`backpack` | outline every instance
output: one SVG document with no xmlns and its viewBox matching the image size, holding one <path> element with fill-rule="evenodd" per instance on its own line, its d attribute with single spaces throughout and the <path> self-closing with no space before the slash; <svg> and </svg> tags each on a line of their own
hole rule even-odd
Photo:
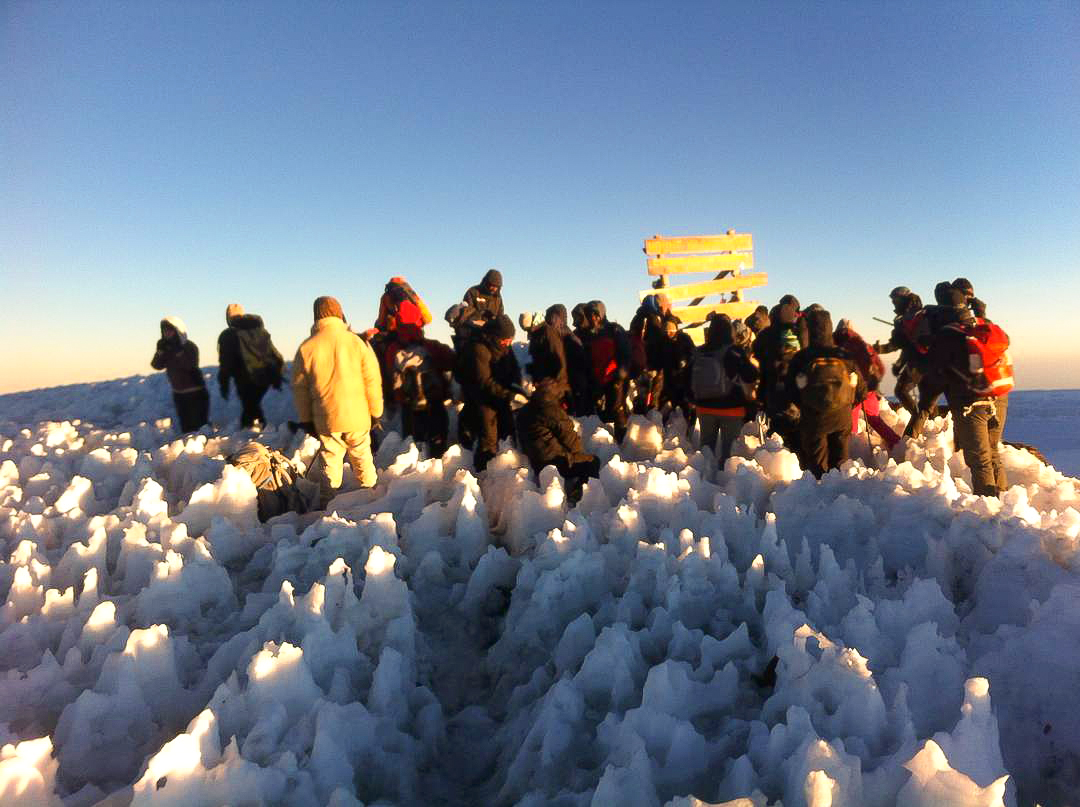
<svg viewBox="0 0 1080 807">
<path fill-rule="evenodd" d="M 253 328 L 233 328 L 237 338 L 240 357 L 250 382 L 262 386 L 269 386 L 281 380 L 284 360 L 273 344 L 270 335 L 266 329 L 262 326 Z"/>
<path fill-rule="evenodd" d="M 800 391 L 800 407 L 812 413 L 821 414 L 842 409 L 851 409 L 854 405 L 855 390 L 857 385 L 857 378 L 850 368 L 846 360 L 834 357 L 819 357 L 811 360 L 808 366 L 796 378 L 796 384 Z"/>
<path fill-rule="evenodd" d="M 283 454 L 255 441 L 249 441 L 238 451 L 228 456 L 226 461 L 248 473 L 257 490 L 258 518 L 263 521 L 286 512 L 304 513 L 318 508 L 320 490 L 316 483 L 300 477 L 293 465 Z"/>
<path fill-rule="evenodd" d="M 719 350 L 700 351 L 695 357 L 691 367 L 691 389 L 694 400 L 701 401 L 729 398 L 737 388 L 736 382 L 728 374 L 724 366 L 724 360 L 731 345 L 729 345 Z"/>
<path fill-rule="evenodd" d="M 928 354 L 931 331 L 926 309 L 922 308 L 910 315 L 905 315 L 900 322 L 900 329 L 913 347 L 921 354 Z"/>
<path fill-rule="evenodd" d="M 1013 366 L 1009 352 L 1010 340 L 1002 328 L 988 320 L 977 318 L 973 324 L 964 324 L 958 323 L 950 326 L 964 335 L 969 355 L 969 370 L 975 380 L 972 386 L 973 391 L 979 395 L 999 396 L 1008 394 L 1014 388 Z"/>
<path fill-rule="evenodd" d="M 413 411 L 426 410 L 430 404 L 445 400 L 446 395 L 445 382 L 441 372 L 436 368 L 427 348 L 421 344 L 413 344 L 400 348 L 396 354 L 393 371 L 393 389 L 404 406 Z"/>
</svg>

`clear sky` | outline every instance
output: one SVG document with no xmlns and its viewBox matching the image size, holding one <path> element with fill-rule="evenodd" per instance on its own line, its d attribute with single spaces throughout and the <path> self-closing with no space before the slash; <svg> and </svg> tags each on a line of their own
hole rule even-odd
<svg viewBox="0 0 1080 807">
<path fill-rule="evenodd" d="M 935 281 L 965 275 L 1010 335 L 1021 388 L 1080 388 L 1080 338 L 1072 327 L 1080 295 L 1080 3 L 683 3 L 661 2 L 531 3 L 6 2 L 0 11 L 0 392 L 147 372 L 163 314 L 184 317 L 207 365 L 216 363 L 215 345 L 229 301 L 263 315 L 281 351 L 290 357 L 311 325 L 311 300 L 322 293 L 338 296 L 351 322 L 370 324 L 387 277 L 404 273 L 438 316 L 491 266 L 502 269 L 509 313 L 600 297 L 625 325 L 647 280 L 641 241 L 650 236 L 752 231 L 758 269 L 769 272 L 771 284 L 754 297 L 770 304 L 787 291 L 850 318 L 869 337 L 885 337 L 889 288 L 906 283 L 929 300 Z"/>
</svg>

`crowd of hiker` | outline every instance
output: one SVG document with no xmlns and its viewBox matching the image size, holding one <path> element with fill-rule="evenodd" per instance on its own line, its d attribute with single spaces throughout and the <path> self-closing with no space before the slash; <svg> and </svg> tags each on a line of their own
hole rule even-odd
<svg viewBox="0 0 1080 807">
<path fill-rule="evenodd" d="M 527 339 L 528 358 L 523 369 L 512 347 L 518 329 L 504 311 L 501 272 L 492 268 L 444 316 L 452 331 L 451 346 L 425 336 L 432 312 L 404 278 L 394 276 L 385 286 L 374 327 L 358 333 L 348 326 L 339 301 L 329 296 L 315 299 L 312 335 L 300 345 L 293 362 L 291 384 L 300 426 L 321 443 L 308 479 L 318 483 L 322 508 L 340 485 L 346 458 L 361 488 L 375 486 L 377 478 L 371 451 L 385 413 L 399 418 L 402 432 L 440 457 L 454 440 L 472 452 L 475 471 L 483 472 L 505 438 L 513 439 L 536 472 L 551 464 L 564 476 L 570 501 L 580 499 L 585 481 L 599 473 L 599 460 L 584 450 L 573 418 L 596 416 L 609 426 L 616 444 L 624 442 L 631 414 L 658 410 L 665 419 L 678 412 L 723 465 L 747 424 L 756 422 L 759 437 L 774 433 L 817 478 L 847 460 L 850 437 L 863 421 L 888 452 L 905 436 L 918 436 L 944 395 L 953 418 L 956 445 L 971 470 L 974 493 L 995 496 L 1007 487 L 998 451 L 1013 379 L 1006 334 L 986 317 L 986 308 L 966 278 L 937 284 L 932 305 L 904 286 L 890 291 L 894 316 L 888 341 L 867 343 L 847 319 L 836 321 L 820 304 L 802 308 L 794 295 L 784 295 L 772 309 L 762 305 L 745 319 L 710 314 L 697 345 L 662 290 L 645 296 L 627 329 L 609 319 L 604 302 L 596 300 L 519 315 L 518 325 Z M 218 339 L 220 390 L 227 399 L 231 380 L 241 402 L 243 428 L 266 422 L 260 404 L 267 390 L 285 383 L 285 364 L 260 319 L 234 303 L 226 309 L 227 326 Z M 167 371 L 182 432 L 197 430 L 208 422 L 209 398 L 198 361 L 198 351 L 178 317 L 161 320 L 161 336 L 151 366 Z M 880 356 L 894 353 L 895 396 L 910 416 L 903 436 L 880 417 L 880 386 L 887 370 Z M 448 406 L 456 399 L 462 404 L 453 436 Z"/>
</svg>

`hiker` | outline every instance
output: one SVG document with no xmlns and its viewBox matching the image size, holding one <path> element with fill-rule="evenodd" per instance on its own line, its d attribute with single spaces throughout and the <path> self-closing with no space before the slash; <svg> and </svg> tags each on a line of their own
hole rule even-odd
<svg viewBox="0 0 1080 807">
<path fill-rule="evenodd" d="M 480 283 L 469 288 L 464 294 L 463 301 L 474 319 L 485 323 L 505 314 L 501 291 L 503 280 L 501 272 L 495 269 L 490 269 L 485 274 Z"/>
<path fill-rule="evenodd" d="M 199 367 L 199 355 L 197 345 L 188 339 L 186 327 L 180 317 L 170 316 L 160 320 L 161 338 L 157 341 L 155 353 L 151 360 L 151 366 L 157 370 L 165 370 L 171 387 L 181 435 L 198 430 L 208 423 L 209 397 L 204 378 Z"/>
<path fill-rule="evenodd" d="M 634 404 L 634 413 L 643 414 L 650 409 L 659 408 L 664 379 L 662 366 L 666 323 L 672 321 L 677 324 L 678 320 L 670 311 L 670 302 L 666 295 L 655 293 L 646 296 L 632 318 L 628 332 L 631 350 L 631 376 L 637 379 L 638 394 Z"/>
<path fill-rule="evenodd" d="M 1009 339 L 1002 329 L 986 319 L 973 317 L 963 290 L 953 289 L 948 298 L 948 309 L 941 311 L 943 324 L 936 335 L 930 351 L 930 360 L 945 380 L 945 393 L 953 419 L 955 441 L 971 473 L 973 494 L 983 496 L 997 496 L 1008 488 L 1006 473 L 1000 458 L 999 447 L 1007 416 L 1008 394 L 1013 385 L 1012 365 L 1008 352 Z"/>
<path fill-rule="evenodd" d="M 889 339 L 883 343 L 875 342 L 871 347 L 881 356 L 900 350 L 900 358 L 892 365 L 892 372 L 897 377 L 894 393 L 901 404 L 909 413 L 909 420 L 903 435 L 917 438 L 931 413 L 931 405 L 929 401 L 924 412 L 914 394 L 929 369 L 928 351 L 932 337 L 926 311 L 919 296 L 905 286 L 898 286 L 889 293 L 894 312 L 893 324 Z"/>
<path fill-rule="evenodd" d="M 860 415 L 865 416 L 868 432 L 871 428 L 881 437 L 889 451 L 899 442 L 900 438 L 896 433 L 880 416 L 880 396 L 877 391 L 885 372 L 883 363 L 875 351 L 855 330 L 847 319 L 841 319 L 834 333 L 834 342 L 852 358 L 864 378 L 867 388 L 865 398 L 852 409 L 851 434 L 857 434 Z"/>
<path fill-rule="evenodd" d="M 752 337 L 756 337 L 759 333 L 771 324 L 768 307 L 764 305 L 760 305 L 745 319 L 745 323 L 751 333 Z"/>
<path fill-rule="evenodd" d="M 411 325 L 421 330 L 432 321 L 432 316 L 428 307 L 403 276 L 394 276 L 388 281 L 381 296 L 378 315 L 375 324 L 375 329 L 381 333 L 388 334 L 395 332 L 400 325 Z"/>
<path fill-rule="evenodd" d="M 573 421 L 562 408 L 560 400 L 562 393 L 559 383 L 555 378 L 547 377 L 538 381 L 528 403 L 517 412 L 517 428 L 521 447 L 536 474 L 547 465 L 553 465 L 566 481 L 567 500 L 572 506 L 580 500 L 586 479 L 599 477 L 599 461 L 597 457 L 584 451 Z"/>
<path fill-rule="evenodd" d="M 805 325 L 800 325 L 798 302 L 792 295 L 785 295 L 786 302 L 775 306 L 770 313 L 770 325 L 759 332 L 753 343 L 752 352 L 758 363 L 760 371 L 758 394 L 761 405 L 769 422 L 769 433 L 777 433 L 789 450 L 797 451 L 800 443 L 798 424 L 799 414 L 791 399 L 786 381 L 789 363 L 796 353 L 807 346 L 805 334 Z"/>
<path fill-rule="evenodd" d="M 566 380 L 570 391 L 564 398 L 569 412 L 574 415 L 585 416 L 593 413 L 595 405 L 591 390 L 591 377 L 588 354 L 580 339 L 567 325 L 567 311 L 563 304 L 554 304 L 546 310 L 544 320 L 548 327 L 561 338 L 565 360 Z"/>
<path fill-rule="evenodd" d="M 986 318 L 986 306 L 983 301 L 975 297 L 973 285 L 967 278 L 959 277 L 952 281 L 952 286 L 964 293 L 967 303 L 973 315 L 977 318 Z"/>
<path fill-rule="evenodd" d="M 631 350 L 628 336 L 622 326 L 607 320 L 605 304 L 597 299 L 587 304 L 584 310 L 584 342 L 589 359 L 592 375 L 592 385 L 597 411 L 602 421 L 613 425 L 613 435 L 616 443 L 621 444 L 626 435 L 629 413 L 627 402 L 627 383 L 630 376 Z"/>
<path fill-rule="evenodd" d="M 690 367 L 693 360 L 696 348 L 690 335 L 679 329 L 675 319 L 667 319 L 664 323 L 663 338 L 659 347 L 659 367 L 662 384 L 655 405 L 664 412 L 669 413 L 679 409 L 687 423 L 688 430 L 692 431 L 696 418 L 691 394 Z"/>
<path fill-rule="evenodd" d="M 712 447 L 721 469 L 731 455 L 731 449 L 744 424 L 755 412 L 753 401 L 753 387 L 759 376 L 758 370 L 751 362 L 747 351 L 734 343 L 734 330 L 732 321 L 725 313 L 710 317 L 705 334 L 705 343 L 695 351 L 691 368 L 691 391 L 700 425 L 700 445 Z"/>
<path fill-rule="evenodd" d="M 521 371 L 511 347 L 515 331 L 513 323 L 507 316 L 501 315 L 486 324 L 480 333 L 476 334 L 466 346 L 457 366 L 458 378 L 464 400 L 460 422 L 467 426 L 464 434 L 460 430 L 462 446 L 472 448 L 466 439 L 475 438 L 474 468 L 478 472 L 483 471 L 497 452 L 499 441 L 514 434 L 512 403 L 516 394 L 524 397 L 524 390 L 521 386 Z"/>
<path fill-rule="evenodd" d="M 387 358 L 391 368 L 393 398 L 401 408 L 403 435 L 412 437 L 415 443 L 427 443 L 431 457 L 441 457 L 447 448 L 449 427 L 449 419 L 446 404 L 450 392 L 447 374 L 454 368 L 455 352 L 445 344 L 424 338 L 420 328 L 413 324 L 398 324 L 397 338 Z"/>
<path fill-rule="evenodd" d="M 229 399 L 229 380 L 234 382 L 242 407 L 240 428 L 251 428 L 257 422 L 265 426 L 266 421 L 260 404 L 270 386 L 280 390 L 283 380 L 284 360 L 274 345 L 261 317 L 246 313 L 240 304 L 232 303 L 226 309 L 227 328 L 218 336 L 219 371 L 218 380 L 222 399 Z"/>
<path fill-rule="evenodd" d="M 808 345 L 791 359 L 787 377 L 787 393 L 799 409 L 800 415 L 798 428 L 800 444 L 798 453 L 801 467 L 819 478 L 827 471 L 839 467 L 848 457 L 848 446 L 851 429 L 852 408 L 864 398 L 866 389 L 865 382 L 853 360 L 834 343 L 832 321 L 829 312 L 819 309 L 806 313 Z"/>
<path fill-rule="evenodd" d="M 310 336 L 300 346 L 294 359 L 292 388 L 298 419 L 305 429 L 317 437 L 320 447 L 308 476 L 320 484 L 320 509 L 325 509 L 342 480 L 343 461 L 346 457 L 361 488 L 373 488 L 377 481 L 371 446 L 372 419 L 383 415 L 383 399 L 380 370 L 374 353 L 367 342 L 347 328 L 340 303 L 334 297 L 324 296 L 316 299 L 313 304 L 314 322 Z"/>
</svg>

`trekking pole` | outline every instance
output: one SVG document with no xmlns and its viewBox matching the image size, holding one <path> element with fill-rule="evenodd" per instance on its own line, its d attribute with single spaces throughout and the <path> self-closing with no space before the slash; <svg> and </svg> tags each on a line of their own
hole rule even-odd
<svg viewBox="0 0 1080 807">
<path fill-rule="evenodd" d="M 876 317 L 872 317 L 873 320 L 878 322 L 884 324 L 891 326 L 894 325 L 894 321 L 889 321 Z"/>
</svg>

